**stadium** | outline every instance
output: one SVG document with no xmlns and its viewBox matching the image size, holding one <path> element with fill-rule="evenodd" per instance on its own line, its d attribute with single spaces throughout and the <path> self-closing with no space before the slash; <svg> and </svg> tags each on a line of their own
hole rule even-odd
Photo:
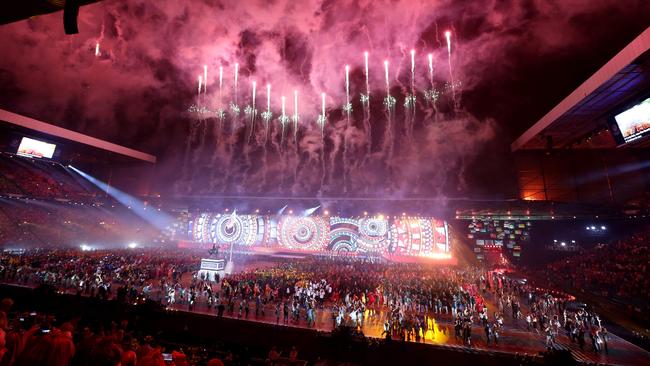
<svg viewBox="0 0 650 366">
<path fill-rule="evenodd" d="M 434 364 L 539 365 L 646 365 L 650 359 L 650 7 L 646 1 L 427 1 L 272 1 L 28 0 L 0 5 L 0 223 L 0 366 L 45 365 L 307 365 Z"/>
</svg>

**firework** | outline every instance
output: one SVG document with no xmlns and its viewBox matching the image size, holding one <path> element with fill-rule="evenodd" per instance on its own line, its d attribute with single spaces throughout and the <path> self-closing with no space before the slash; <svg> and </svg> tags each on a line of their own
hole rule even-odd
<svg viewBox="0 0 650 366">
<path fill-rule="evenodd" d="M 222 99 L 223 93 L 223 66 L 219 66 L 219 110 L 223 115 L 223 97 Z M 220 112 L 216 113 L 219 114 L 219 113 Z"/>
<path fill-rule="evenodd" d="M 322 134 L 324 133 L 324 127 L 326 123 L 326 95 L 327 94 L 323 93 L 321 94 L 322 100 L 322 112 L 320 116 L 318 118 L 318 124 L 320 125 Z"/>
<path fill-rule="evenodd" d="M 368 57 L 369 55 L 367 51 L 365 53 L 364 51 L 365 70 L 365 76 L 366 88 L 366 92 L 369 96 L 369 74 L 368 61 Z"/>
<path fill-rule="evenodd" d="M 451 32 L 446 30 L 445 35 L 447 43 L 448 58 L 448 62 L 450 78 L 450 84 L 454 106 L 455 107 L 457 107 L 457 104 L 455 92 L 455 85 L 453 73 L 452 69 L 451 56 Z"/>
<path fill-rule="evenodd" d="M 346 102 L 349 102 L 349 65 L 346 65 L 345 68 L 345 73 L 346 91 Z"/>
<path fill-rule="evenodd" d="M 385 60 L 384 62 L 385 74 L 385 79 L 387 91 L 388 96 L 390 94 L 390 90 L 389 75 L 389 64 L 388 60 Z"/>
<path fill-rule="evenodd" d="M 286 114 L 285 103 L 286 105 L 286 100 L 285 96 L 281 96 L 281 115 L 279 119 L 282 128 L 281 133 L 281 144 L 283 144 L 285 127 L 289 119 Z"/>
<path fill-rule="evenodd" d="M 237 105 L 237 83 L 239 79 L 239 63 L 235 63 L 235 105 Z"/>
<path fill-rule="evenodd" d="M 365 78 L 366 94 L 361 94 L 361 102 L 364 104 L 369 103 L 369 74 L 368 61 L 368 57 L 369 55 L 367 51 L 364 54 Z"/>
<path fill-rule="evenodd" d="M 240 110 L 241 111 L 239 106 L 231 102 L 230 105 L 230 109 L 233 115 L 236 117 L 240 114 Z"/>
<path fill-rule="evenodd" d="M 405 99 L 404 105 L 406 108 L 410 108 L 415 106 L 416 99 L 415 92 L 415 88 L 414 84 L 415 80 L 415 50 L 412 49 L 410 52 L 411 60 L 411 94 L 408 94 Z"/>
<path fill-rule="evenodd" d="M 269 84 L 267 84 L 267 112 L 270 113 L 270 107 L 271 101 L 270 103 L 271 97 L 271 85 Z"/>
<path fill-rule="evenodd" d="M 202 84 L 203 80 L 201 75 L 199 75 L 198 78 L 198 92 L 197 97 L 198 98 L 200 98 L 201 88 L 202 90 Z M 197 103 L 199 102 L 198 99 L 197 99 Z"/>
<path fill-rule="evenodd" d="M 451 33 L 450 31 L 446 31 L 445 34 L 447 46 L 447 49 L 449 56 L 451 52 L 451 41 L 450 36 L 451 38 Z"/>
<path fill-rule="evenodd" d="M 249 142 L 252 136 L 253 132 L 255 115 L 256 115 L 256 82 L 252 80 L 252 104 L 248 106 L 246 106 L 245 110 L 245 114 L 250 116 L 251 120 L 251 131 L 248 138 Z"/>
<path fill-rule="evenodd" d="M 219 83 L 220 97 L 221 95 L 223 84 L 223 68 L 221 65 L 219 68 Z"/>
<path fill-rule="evenodd" d="M 343 108 L 343 110 L 347 113 L 347 117 L 349 121 L 350 114 L 352 111 L 352 105 L 350 102 L 349 80 L 349 65 L 345 65 L 345 74 L 346 94 L 346 103 Z"/>
<path fill-rule="evenodd" d="M 204 89 L 204 93 L 207 93 L 207 65 L 204 65 L 204 72 L 203 76 L 204 84 L 203 83 Z"/>
<path fill-rule="evenodd" d="M 394 106 L 396 102 L 395 98 L 390 95 L 390 91 L 389 70 L 389 64 L 388 60 L 385 60 L 384 63 L 385 72 L 386 92 L 386 96 L 384 102 L 385 106 L 390 110 Z"/>
<path fill-rule="evenodd" d="M 414 78 L 415 70 L 415 50 L 412 49 L 410 52 L 411 58 L 411 88 L 413 91 L 414 87 L 414 82 L 415 76 Z"/>
<path fill-rule="evenodd" d="M 433 54 L 429 53 L 431 54 L 428 54 L 428 58 L 429 74 L 430 83 L 433 88 Z"/>
<path fill-rule="evenodd" d="M 266 136 L 268 136 L 268 132 L 269 122 L 272 118 L 272 114 L 270 109 L 271 91 L 271 85 L 269 84 L 268 83 L 266 87 L 267 91 L 267 107 L 266 111 L 262 113 L 262 118 L 264 122 L 265 128 L 265 132 Z M 267 139 L 265 136 L 265 144 Z"/>
<path fill-rule="evenodd" d="M 294 142 L 297 142 L 297 138 L 298 122 L 299 118 L 298 105 L 298 91 L 294 89 L 294 111 L 292 121 L 293 119 L 294 127 Z"/>
<path fill-rule="evenodd" d="M 254 110 L 256 106 L 255 100 L 256 98 L 256 83 L 254 80 L 252 83 L 252 106 Z"/>
</svg>

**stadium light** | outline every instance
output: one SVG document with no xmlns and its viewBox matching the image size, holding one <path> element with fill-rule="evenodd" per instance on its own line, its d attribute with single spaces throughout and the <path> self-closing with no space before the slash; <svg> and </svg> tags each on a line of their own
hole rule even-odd
<svg viewBox="0 0 650 366">
<path fill-rule="evenodd" d="M 606 227 L 605 226 L 601 226 L 601 230 L 606 230 Z"/>
<path fill-rule="evenodd" d="M 130 249 L 134 249 L 138 247 L 138 244 L 136 242 L 132 242 L 128 244 L 128 248 Z"/>
<path fill-rule="evenodd" d="M 284 205 L 283 207 L 278 210 L 277 215 L 282 215 L 285 209 L 286 209 L 288 205 Z"/>
<path fill-rule="evenodd" d="M 85 244 L 81 244 L 80 247 L 81 250 L 84 251 L 89 251 L 93 248 Z"/>
<path fill-rule="evenodd" d="M 303 211 L 303 216 L 306 217 L 310 216 L 312 214 L 321 207 L 320 205 L 315 207 L 307 209 L 308 210 Z"/>
</svg>

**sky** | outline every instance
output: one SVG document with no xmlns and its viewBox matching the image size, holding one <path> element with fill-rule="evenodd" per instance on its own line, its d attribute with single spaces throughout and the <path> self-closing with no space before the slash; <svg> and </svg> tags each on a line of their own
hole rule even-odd
<svg viewBox="0 0 650 366">
<path fill-rule="evenodd" d="M 509 144 L 650 24 L 650 2 L 640 0 L 472 1 L 336 1 L 308 0 L 242 1 L 108 0 L 80 8 L 78 35 L 64 35 L 60 12 L 0 26 L 0 107 L 159 156 L 159 191 L 196 195 L 342 196 L 513 197 L 517 193 Z M 364 51 L 368 52 L 369 104 L 360 100 L 366 90 Z M 349 64 L 349 114 L 342 108 L 347 104 L 345 66 Z M 298 92 L 298 128 L 294 129 L 294 92 Z M 271 117 L 267 119 L 267 84 L 271 84 Z M 319 123 L 323 92 L 325 96 L 325 123 Z M 255 115 L 252 111 L 252 81 L 256 83 Z M 188 112 L 192 106 L 208 109 L 209 113 Z M 282 116 L 281 96 L 285 96 L 285 120 Z M 222 88 L 219 84 L 219 67 L 223 68 Z M 199 96 L 197 77 L 201 76 L 202 91 Z M 204 64 L 207 68 L 207 85 L 204 79 Z M 388 61 L 388 84 L 384 61 Z M 238 71 L 235 92 L 235 63 Z"/>
</svg>

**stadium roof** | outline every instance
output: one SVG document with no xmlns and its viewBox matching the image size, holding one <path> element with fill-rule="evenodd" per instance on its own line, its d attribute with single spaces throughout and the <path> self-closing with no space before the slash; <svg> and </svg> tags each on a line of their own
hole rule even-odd
<svg viewBox="0 0 650 366">
<path fill-rule="evenodd" d="M 62 11 L 65 5 L 65 0 L 22 0 L 20 1 L 4 1 L 0 2 L 0 24 L 5 24 L 17 21 L 36 16 L 55 12 Z M 102 0 L 77 0 L 75 5 L 80 6 L 91 4 Z"/>
<path fill-rule="evenodd" d="M 548 137 L 552 139 L 552 148 L 574 147 L 581 148 L 612 148 L 617 146 L 607 127 L 607 117 L 616 109 L 628 104 L 635 99 L 650 91 L 650 26 L 575 90 L 565 98 L 511 144 L 511 152 L 523 149 L 543 149 L 548 147 Z M 632 145 L 636 147 L 650 147 L 650 142 L 646 139 Z"/>
<path fill-rule="evenodd" d="M 151 163 L 156 163 L 156 156 L 139 151 L 86 135 L 31 118 L 23 116 L 0 108 L 0 120 L 53 136 L 73 141 L 111 152 L 129 157 Z"/>
</svg>

